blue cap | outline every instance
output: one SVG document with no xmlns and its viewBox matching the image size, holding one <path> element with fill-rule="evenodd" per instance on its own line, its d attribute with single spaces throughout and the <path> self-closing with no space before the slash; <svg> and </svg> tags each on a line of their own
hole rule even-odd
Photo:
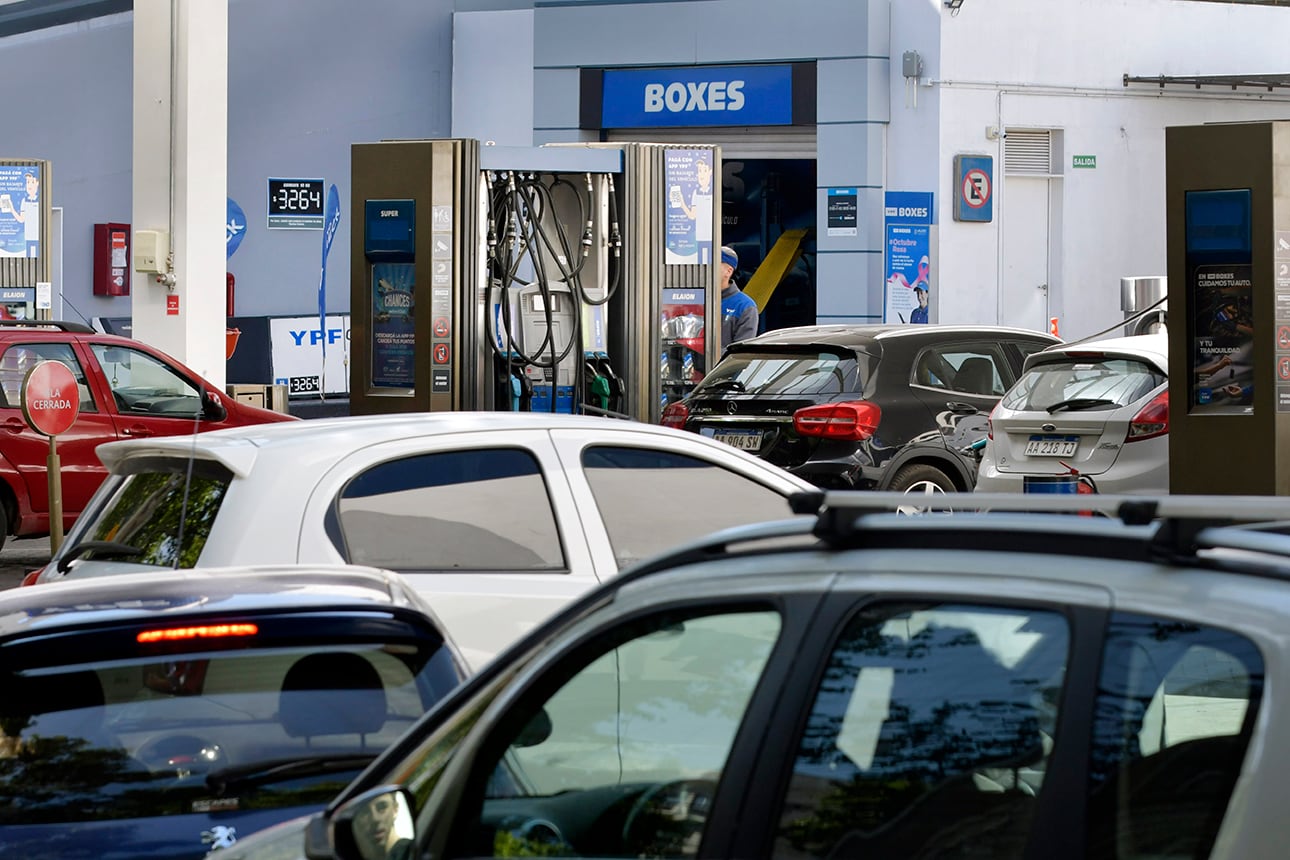
<svg viewBox="0 0 1290 860">
<path fill-rule="evenodd" d="M 720 250 L 721 261 L 734 269 L 738 269 L 738 258 L 736 253 L 730 246 L 722 246 Z"/>
</svg>

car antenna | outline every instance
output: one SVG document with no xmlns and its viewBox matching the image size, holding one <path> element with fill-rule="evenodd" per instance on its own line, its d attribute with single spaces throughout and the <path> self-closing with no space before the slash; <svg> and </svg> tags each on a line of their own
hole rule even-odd
<svg viewBox="0 0 1290 860">
<path fill-rule="evenodd" d="M 87 325 L 94 329 L 93 324 L 90 319 L 86 317 L 73 305 L 71 301 L 67 300 L 60 287 L 60 300 L 68 305 L 85 323 Z"/>
<path fill-rule="evenodd" d="M 172 570 L 179 570 L 182 558 L 184 531 L 194 463 L 197 444 L 197 437 L 200 427 L 203 406 L 201 394 L 199 390 L 198 407 L 194 419 L 194 425 L 190 450 L 184 482 L 184 488 L 178 525 L 176 554 Z"/>
</svg>

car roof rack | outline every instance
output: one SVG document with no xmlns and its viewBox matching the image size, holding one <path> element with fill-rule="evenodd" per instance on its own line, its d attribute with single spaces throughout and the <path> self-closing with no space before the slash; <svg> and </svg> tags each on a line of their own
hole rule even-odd
<svg viewBox="0 0 1290 860">
<path fill-rule="evenodd" d="M 71 333 L 97 333 L 91 326 L 80 323 L 68 321 L 44 320 L 0 320 L 0 327 L 29 328 L 52 328 Z"/>
<path fill-rule="evenodd" d="M 1237 496 L 1137 496 L 958 493 L 928 496 L 872 491 L 808 491 L 789 496 L 795 519 L 743 525 L 715 532 L 623 570 L 619 579 L 630 580 L 683 565 L 721 559 L 736 550 L 749 553 L 783 551 L 792 537 L 808 539 L 800 547 L 865 548 L 980 549 L 1008 552 L 1043 552 L 1052 550 L 1054 531 L 1063 529 L 1080 538 L 1066 550 L 1073 555 L 1211 566 L 1290 580 L 1290 571 L 1278 560 L 1290 558 L 1290 498 Z M 1217 562 L 1206 550 L 1236 551 L 1245 558 Z M 1273 568 L 1267 565 L 1269 556 L 1279 561 Z M 1100 516 L 1069 516 L 1093 512 Z"/>
<path fill-rule="evenodd" d="M 952 493 L 927 496 L 885 492 L 833 491 L 809 491 L 790 496 L 790 506 L 795 513 L 817 515 L 814 534 L 829 544 L 857 543 L 856 533 L 866 530 L 862 518 L 872 514 L 980 515 L 985 514 L 1095 514 L 1118 520 L 1128 527 L 1159 523 L 1147 547 L 1154 557 L 1193 557 L 1202 549 L 1232 549 L 1290 558 L 1290 498 L 1275 496 L 1141 496 L 1082 494 Z"/>
</svg>

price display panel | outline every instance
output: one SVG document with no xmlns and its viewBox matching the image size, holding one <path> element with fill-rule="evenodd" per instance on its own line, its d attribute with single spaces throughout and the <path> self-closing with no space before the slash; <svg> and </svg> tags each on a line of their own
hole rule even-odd
<svg viewBox="0 0 1290 860">
<path fill-rule="evenodd" d="M 302 179 L 268 178 L 267 220 L 269 229 L 322 229 L 324 216 L 324 179 Z"/>
</svg>

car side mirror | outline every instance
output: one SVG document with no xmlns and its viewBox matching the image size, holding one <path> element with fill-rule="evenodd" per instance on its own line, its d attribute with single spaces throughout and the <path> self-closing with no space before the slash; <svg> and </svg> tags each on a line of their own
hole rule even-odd
<svg viewBox="0 0 1290 860">
<path fill-rule="evenodd" d="M 340 807 L 330 819 L 331 853 L 338 860 L 389 860 L 393 858 L 410 857 L 415 830 L 412 814 L 412 798 L 410 792 L 398 785 L 385 785 L 364 792 Z"/>
<path fill-rule="evenodd" d="M 227 418 L 227 410 L 218 394 L 204 389 L 201 396 L 202 410 L 202 418 L 207 420 L 216 421 L 221 421 Z"/>
</svg>

